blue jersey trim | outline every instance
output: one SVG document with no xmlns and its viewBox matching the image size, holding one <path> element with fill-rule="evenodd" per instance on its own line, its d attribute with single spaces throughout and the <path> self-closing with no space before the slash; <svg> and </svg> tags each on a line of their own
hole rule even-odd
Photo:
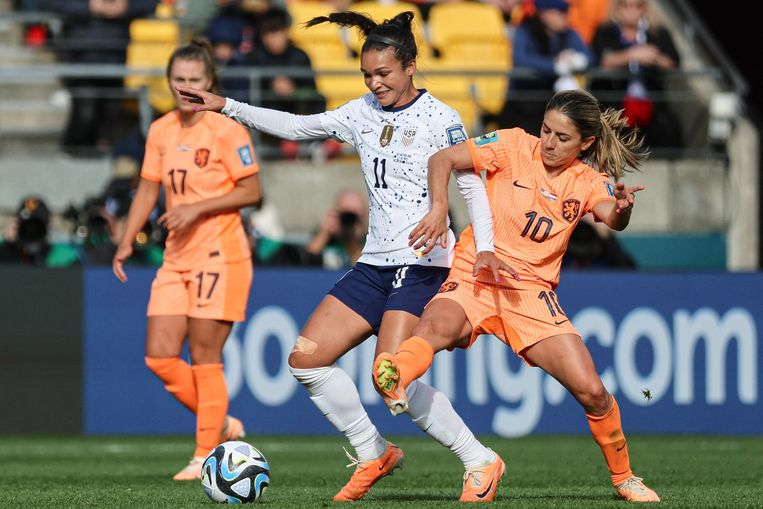
<svg viewBox="0 0 763 509">
<path fill-rule="evenodd" d="M 427 91 L 426 89 L 420 89 L 418 95 L 412 100 L 408 103 L 402 106 L 396 107 L 386 106 L 382 106 L 382 110 L 386 112 L 394 112 L 401 111 L 410 107 L 418 101 Z"/>
</svg>

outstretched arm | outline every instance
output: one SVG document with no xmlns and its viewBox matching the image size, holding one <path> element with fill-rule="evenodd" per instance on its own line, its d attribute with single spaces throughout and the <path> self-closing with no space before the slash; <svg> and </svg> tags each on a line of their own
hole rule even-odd
<svg viewBox="0 0 763 509">
<path fill-rule="evenodd" d="M 271 109 L 257 107 L 217 95 L 207 91 L 180 86 L 176 86 L 176 90 L 180 93 L 184 101 L 195 105 L 196 111 L 208 111 L 219 112 L 231 118 L 244 126 L 258 130 L 277 137 L 289 140 L 301 140 L 330 137 L 321 124 L 320 115 L 298 115 Z"/>
<path fill-rule="evenodd" d="M 621 231 L 625 229 L 629 223 L 631 213 L 634 203 L 635 197 L 635 193 L 646 188 L 642 185 L 632 186 L 627 186 L 622 182 L 618 182 L 614 188 L 615 201 L 609 201 L 601 202 L 593 207 L 592 211 L 596 217 L 598 219 L 614 230 Z"/>
</svg>

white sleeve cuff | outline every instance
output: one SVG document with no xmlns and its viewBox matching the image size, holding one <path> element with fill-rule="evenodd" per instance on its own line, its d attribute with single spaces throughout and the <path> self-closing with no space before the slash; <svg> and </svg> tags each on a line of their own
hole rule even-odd
<svg viewBox="0 0 763 509">
<path fill-rule="evenodd" d="M 492 214 L 485 187 L 480 175 L 472 170 L 456 171 L 456 181 L 460 192 L 465 200 L 471 223 L 473 228 L 477 253 L 484 251 L 494 252 L 494 236 Z"/>
</svg>

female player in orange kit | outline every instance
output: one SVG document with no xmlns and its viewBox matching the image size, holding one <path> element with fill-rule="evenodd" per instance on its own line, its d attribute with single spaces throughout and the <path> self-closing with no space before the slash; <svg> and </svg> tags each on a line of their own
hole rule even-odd
<svg viewBox="0 0 763 509">
<path fill-rule="evenodd" d="M 442 236 L 447 208 L 447 183 L 452 170 L 472 169 L 487 172 L 487 189 L 493 212 L 496 256 L 516 269 L 522 281 L 509 278 L 494 279 L 489 272 L 482 272 L 476 279 L 471 276 L 475 257 L 470 227 L 462 233 L 449 277 L 426 308 L 410 339 L 403 342 L 394 355 L 381 353 L 374 363 L 374 380 L 394 414 L 408 405 L 405 387 L 427 371 L 436 352 L 453 347 L 468 348 L 480 334 L 495 334 L 529 365 L 540 367 L 561 383 L 584 408 L 593 437 L 602 450 L 616 490 L 621 497 L 632 502 L 658 502 L 660 497 L 632 473 L 618 405 L 601 381 L 590 354 L 580 336 L 563 311 L 554 292 L 559 280 L 561 261 L 574 228 L 582 216 L 589 212 L 616 231 L 628 226 L 636 192 L 644 186 L 626 186 L 621 182 L 612 185 L 608 177 L 618 180 L 626 167 L 637 168 L 648 154 L 638 133 L 627 128 L 627 121 L 620 110 L 608 109 L 602 113 L 598 101 L 590 93 L 578 90 L 556 93 L 546 106 L 540 139 L 516 128 L 500 130 L 439 151 L 429 159 L 429 188 L 432 195 L 432 210 L 410 234 L 415 248 Z M 498 468 L 487 474 L 497 483 L 502 473 Z"/>
<path fill-rule="evenodd" d="M 130 209 L 124 233 L 113 260 L 113 272 L 122 283 L 127 280 L 123 265 L 132 253 L 132 242 L 147 220 L 159 197 L 160 188 L 164 187 L 167 211 L 158 221 L 169 231 L 163 261 L 153 282 L 147 311 L 146 364 L 162 381 L 173 396 L 196 415 L 196 448 L 190 463 L 174 476 L 175 480 L 200 479 L 203 459 L 219 442 L 244 437 L 243 423 L 227 414 L 228 400 L 222 365 L 222 350 L 234 321 L 243 321 L 252 278 L 251 254 L 238 209 L 257 203 L 260 198 L 258 167 L 248 131 L 233 120 L 218 114 L 195 111 L 181 100 L 174 87 L 181 85 L 216 91 L 219 84 L 209 45 L 205 40 L 196 40 L 175 50 L 168 62 L 167 77 L 178 107 L 152 123 L 148 135 L 140 182 Z M 178 357 L 187 337 L 192 366 Z"/>
</svg>

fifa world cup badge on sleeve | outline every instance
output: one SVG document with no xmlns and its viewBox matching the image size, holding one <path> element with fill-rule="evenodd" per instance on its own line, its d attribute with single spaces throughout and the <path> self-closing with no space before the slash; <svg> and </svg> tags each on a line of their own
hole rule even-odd
<svg viewBox="0 0 763 509">
<path fill-rule="evenodd" d="M 250 145 L 245 145 L 237 149 L 240 159 L 243 166 L 249 166 L 253 164 L 254 160 L 252 151 Z"/>
<path fill-rule="evenodd" d="M 481 146 L 498 141 L 498 134 L 495 130 L 493 132 L 482 135 L 477 138 L 476 139 L 475 143 L 477 146 Z"/>
<path fill-rule="evenodd" d="M 463 125 L 453 125 L 446 129 L 449 145 L 454 145 L 466 141 L 467 137 Z"/>
</svg>

